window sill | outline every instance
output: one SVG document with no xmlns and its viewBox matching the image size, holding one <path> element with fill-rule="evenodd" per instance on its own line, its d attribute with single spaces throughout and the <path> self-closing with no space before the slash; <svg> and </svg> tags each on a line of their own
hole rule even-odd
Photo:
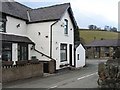
<svg viewBox="0 0 120 90">
<path fill-rule="evenodd" d="M 63 34 L 68 37 L 70 35 L 67 34 Z"/>
<path fill-rule="evenodd" d="M 4 32 L 0 31 L 0 33 L 7 33 L 5 32 Z"/>
</svg>

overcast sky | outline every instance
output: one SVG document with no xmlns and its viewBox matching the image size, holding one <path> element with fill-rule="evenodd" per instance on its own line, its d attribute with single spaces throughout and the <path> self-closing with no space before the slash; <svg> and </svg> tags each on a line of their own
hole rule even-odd
<svg viewBox="0 0 120 90">
<path fill-rule="evenodd" d="M 57 4 L 70 2 L 71 4 L 72 9 L 76 20 L 79 27 L 80 28 L 88 28 L 88 24 L 89 25 L 93 24 L 98 26 L 99 27 L 103 28 L 106 25 L 111 26 L 113 27 L 114 25 L 117 29 L 118 27 L 118 4 L 119 0 L 15 0 L 17 1 L 28 6 L 33 8 L 37 8 L 41 7 L 54 5 Z"/>
</svg>

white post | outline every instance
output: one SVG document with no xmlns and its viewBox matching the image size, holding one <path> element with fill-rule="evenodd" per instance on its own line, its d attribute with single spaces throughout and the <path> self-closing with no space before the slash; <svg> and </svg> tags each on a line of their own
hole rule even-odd
<svg viewBox="0 0 120 90">
<path fill-rule="evenodd" d="M 14 61 L 14 63 L 13 65 L 17 64 L 15 62 L 16 61 L 18 61 L 18 44 L 17 43 L 13 43 L 12 46 L 12 61 Z"/>
</svg>

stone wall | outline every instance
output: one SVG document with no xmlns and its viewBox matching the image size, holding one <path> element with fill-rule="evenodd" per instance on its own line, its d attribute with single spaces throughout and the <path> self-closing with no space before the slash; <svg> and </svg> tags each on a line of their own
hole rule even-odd
<svg viewBox="0 0 120 90">
<path fill-rule="evenodd" d="M 97 58 L 96 59 L 102 58 L 100 59 L 111 58 L 113 56 L 114 48 L 113 47 L 109 47 L 109 51 L 107 52 L 105 50 L 106 47 L 99 47 L 99 52 L 98 50 L 97 52 L 95 47 L 90 47 L 92 48 L 88 48 L 87 51 L 87 56 L 90 60 L 91 59 Z M 109 55 L 107 57 L 106 53 L 107 54 Z"/>
<path fill-rule="evenodd" d="M 40 76 L 43 76 L 43 63 L 38 63 L 40 64 L 29 64 L 22 66 L 18 66 L 4 67 L 0 70 L 2 70 L 2 82 L 6 82 L 18 80 L 29 78 Z"/>
</svg>

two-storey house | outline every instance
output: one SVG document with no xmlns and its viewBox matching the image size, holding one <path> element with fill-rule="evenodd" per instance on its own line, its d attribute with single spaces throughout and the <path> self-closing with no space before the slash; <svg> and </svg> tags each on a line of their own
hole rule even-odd
<svg viewBox="0 0 120 90">
<path fill-rule="evenodd" d="M 60 65 L 64 65 L 67 64 L 70 66 L 74 66 L 79 65 L 77 61 L 76 56 L 85 57 L 82 55 L 85 55 L 84 50 L 78 51 L 77 52 L 77 56 L 74 47 L 74 32 L 77 28 L 77 24 L 74 17 L 71 7 L 70 3 L 61 4 L 42 8 L 34 9 L 31 8 L 21 4 L 17 2 L 6 2 L 2 3 L 2 6 L 0 22 L 0 35 L 2 35 L 1 42 L 2 40 L 1 56 L 2 60 L 13 60 L 15 65 L 15 61 L 22 60 L 29 60 L 33 57 L 35 57 L 40 60 L 48 61 L 51 59 L 49 58 L 56 60 L 56 69 L 61 69 Z M 82 61 L 84 62 L 81 66 L 85 66 L 85 58 L 83 58 L 83 60 L 79 60 L 78 59 L 79 63 Z"/>
</svg>

